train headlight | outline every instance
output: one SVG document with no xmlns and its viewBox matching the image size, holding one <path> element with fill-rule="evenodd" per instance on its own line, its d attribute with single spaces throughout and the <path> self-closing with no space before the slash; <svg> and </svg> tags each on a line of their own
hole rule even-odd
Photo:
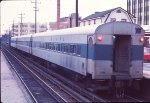
<svg viewBox="0 0 150 103">
<path fill-rule="evenodd" d="M 98 36 L 97 38 L 99 42 L 100 41 L 101 43 L 102 39 L 102 36 Z"/>
<path fill-rule="evenodd" d="M 144 37 L 141 37 L 139 41 L 142 43 L 144 43 Z"/>
</svg>

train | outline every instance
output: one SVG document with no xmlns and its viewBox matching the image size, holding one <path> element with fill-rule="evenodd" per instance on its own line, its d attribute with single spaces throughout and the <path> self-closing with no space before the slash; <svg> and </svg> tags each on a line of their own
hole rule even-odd
<svg viewBox="0 0 150 103">
<path fill-rule="evenodd" d="M 127 22 L 109 22 L 109 23 L 93 25 L 89 26 L 81 27 L 77 27 L 65 29 L 50 31 L 39 33 L 20 36 L 16 36 L 11 38 L 11 47 L 15 48 L 30 54 L 34 56 L 38 57 L 64 68 L 68 71 L 71 71 L 72 74 L 80 75 L 80 76 L 85 78 L 87 77 L 94 81 L 107 81 L 107 85 L 112 88 L 113 83 L 123 82 L 126 85 L 131 84 L 131 81 L 143 79 L 143 46 L 144 32 L 143 28 L 136 24 Z"/>
</svg>

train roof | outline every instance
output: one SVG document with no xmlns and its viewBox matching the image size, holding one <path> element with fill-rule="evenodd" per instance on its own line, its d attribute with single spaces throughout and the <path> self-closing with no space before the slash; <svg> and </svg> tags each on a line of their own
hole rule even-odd
<svg viewBox="0 0 150 103">
<path fill-rule="evenodd" d="M 60 35 L 87 35 L 95 34 L 98 35 L 96 34 L 107 35 L 116 35 L 114 34 L 119 35 L 144 35 L 144 31 L 143 28 L 136 24 L 128 22 L 108 22 L 110 23 L 101 24 L 91 25 L 89 26 L 77 27 L 66 29 L 57 30 L 44 32 L 40 33 L 32 34 L 27 35 L 19 36 L 17 38 L 25 37 L 30 37 L 43 36 Z M 17 37 L 13 37 L 14 38 L 16 38 Z"/>
<path fill-rule="evenodd" d="M 33 37 L 36 36 L 43 36 L 58 35 L 75 35 L 73 34 L 81 35 L 85 35 L 94 34 L 96 29 L 100 24 L 96 24 L 98 25 L 94 25 L 90 26 L 92 25 L 89 26 L 77 27 L 65 29 L 50 31 L 49 31 L 41 33 L 34 34 L 32 35 Z"/>
<path fill-rule="evenodd" d="M 97 27 L 95 31 L 95 35 L 99 34 L 104 35 L 143 35 L 144 37 L 144 31 L 142 27 L 136 24 L 129 22 L 121 22 L 117 21 L 119 22 L 111 22 L 103 24 Z"/>
<path fill-rule="evenodd" d="M 27 34 L 29 35 L 24 35 L 11 37 L 12 38 L 19 38 L 26 37 L 30 37 L 34 34 Z"/>
</svg>

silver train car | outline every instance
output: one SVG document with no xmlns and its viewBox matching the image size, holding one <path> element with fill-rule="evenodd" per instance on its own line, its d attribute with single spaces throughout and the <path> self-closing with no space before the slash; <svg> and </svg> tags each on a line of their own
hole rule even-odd
<svg viewBox="0 0 150 103">
<path fill-rule="evenodd" d="M 113 76 L 117 80 L 122 80 L 141 79 L 143 76 L 143 43 L 144 31 L 139 25 L 131 23 L 125 22 L 112 22 L 104 24 L 82 27 L 78 27 L 53 31 L 46 32 L 28 35 L 15 37 L 11 37 L 11 46 L 38 57 L 51 62 L 52 63 L 56 64 L 83 76 L 91 75 L 91 79 L 98 80 L 111 80 Z"/>
</svg>

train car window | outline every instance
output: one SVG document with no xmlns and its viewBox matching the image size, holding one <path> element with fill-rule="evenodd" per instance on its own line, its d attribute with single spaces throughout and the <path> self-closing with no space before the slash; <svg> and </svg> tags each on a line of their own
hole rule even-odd
<svg viewBox="0 0 150 103">
<path fill-rule="evenodd" d="M 39 43 L 37 42 L 33 42 L 34 46 L 35 47 L 39 47 Z"/>
<path fill-rule="evenodd" d="M 64 49 L 65 52 L 67 52 L 67 48 L 68 50 L 67 45 L 68 44 L 65 44 Z"/>
<path fill-rule="evenodd" d="M 52 50 L 55 50 L 55 46 L 53 42 L 52 46 Z"/>
<path fill-rule="evenodd" d="M 32 48 L 33 47 L 35 47 L 35 45 L 33 41 L 31 41 Z"/>
<path fill-rule="evenodd" d="M 35 47 L 39 47 L 40 45 L 40 43 L 39 42 L 35 42 Z"/>
<path fill-rule="evenodd" d="M 50 47 L 52 51 L 53 49 L 53 44 L 51 42 Z"/>
<path fill-rule="evenodd" d="M 48 42 L 46 42 L 46 49 L 48 49 Z"/>
<path fill-rule="evenodd" d="M 43 43 L 41 43 L 41 48 L 43 48 Z"/>
<path fill-rule="evenodd" d="M 121 10 L 119 9 L 115 12 L 120 13 L 121 13 Z"/>
<path fill-rule="evenodd" d="M 141 28 L 136 28 L 136 33 L 141 33 Z"/>
<path fill-rule="evenodd" d="M 42 48 L 44 48 L 44 43 L 42 43 Z"/>
<path fill-rule="evenodd" d="M 37 47 L 40 47 L 40 42 L 35 42 Z"/>
<path fill-rule="evenodd" d="M 45 43 L 43 43 L 43 49 L 45 49 Z"/>
<path fill-rule="evenodd" d="M 39 45 L 40 49 L 42 46 L 42 44 L 40 42 Z"/>
<path fill-rule="evenodd" d="M 66 45 L 64 43 L 63 48 L 63 52 L 66 52 Z"/>
<path fill-rule="evenodd" d="M 74 50 L 73 53 L 76 54 L 77 48 L 77 46 L 75 45 L 73 46 Z"/>
<path fill-rule="evenodd" d="M 40 47 L 40 43 L 38 42 L 33 42 L 35 43 L 35 47 L 39 47 L 38 48 Z"/>
<path fill-rule="evenodd" d="M 35 43 L 33 41 L 32 43 L 32 47 L 35 47 Z"/>
<path fill-rule="evenodd" d="M 44 43 L 44 48 L 47 49 L 47 43 Z"/>
<path fill-rule="evenodd" d="M 63 52 L 65 52 L 65 44 L 63 44 Z"/>
<path fill-rule="evenodd" d="M 25 42 L 26 46 L 30 46 L 29 45 L 28 41 Z"/>
<path fill-rule="evenodd" d="M 61 44 L 61 51 L 64 52 L 64 44 Z"/>
<path fill-rule="evenodd" d="M 110 22 L 115 22 L 116 20 L 116 18 L 110 18 Z"/>
<path fill-rule="evenodd" d="M 49 43 L 49 48 L 51 51 L 51 43 Z"/>
<path fill-rule="evenodd" d="M 79 45 L 77 45 L 77 55 L 80 55 L 81 53 L 81 46 Z"/>
<path fill-rule="evenodd" d="M 58 44 L 58 51 L 60 51 L 60 44 Z"/>
<path fill-rule="evenodd" d="M 44 49 L 46 49 L 46 43 L 44 43 Z"/>
<path fill-rule="evenodd" d="M 35 47 L 36 47 L 36 43 L 34 42 L 32 42 L 32 46 Z"/>
<path fill-rule="evenodd" d="M 52 43 L 50 43 L 50 50 L 52 50 Z"/>
<path fill-rule="evenodd" d="M 121 19 L 122 22 L 126 22 L 128 20 L 126 19 Z"/>
<path fill-rule="evenodd" d="M 47 49 L 49 49 L 49 42 L 47 42 Z"/>
<path fill-rule="evenodd" d="M 58 51 L 58 44 L 55 44 L 56 51 Z"/>
<path fill-rule="evenodd" d="M 74 49 L 72 44 L 71 46 L 70 44 L 70 53 L 73 53 L 74 50 L 72 49 Z"/>
<path fill-rule="evenodd" d="M 42 48 L 44 48 L 44 43 L 42 43 Z"/>
<path fill-rule="evenodd" d="M 44 48 L 43 47 L 42 45 L 44 44 L 40 43 L 40 48 Z"/>
<path fill-rule="evenodd" d="M 48 44 L 48 48 L 50 51 L 50 41 Z"/>
<path fill-rule="evenodd" d="M 68 44 L 64 44 L 64 52 L 68 53 L 69 51 L 69 45 Z"/>
<path fill-rule="evenodd" d="M 46 41 L 46 49 L 48 49 L 48 43 Z"/>
<path fill-rule="evenodd" d="M 43 43 L 41 43 L 41 48 L 43 48 Z"/>
<path fill-rule="evenodd" d="M 51 46 L 49 41 L 48 45 L 48 49 L 52 49 L 49 47 Z"/>
<path fill-rule="evenodd" d="M 66 46 L 66 52 L 69 53 L 70 45 L 68 43 Z"/>
<path fill-rule="evenodd" d="M 39 44 L 39 48 L 43 47 L 40 45 L 42 45 L 40 41 Z"/>
</svg>

